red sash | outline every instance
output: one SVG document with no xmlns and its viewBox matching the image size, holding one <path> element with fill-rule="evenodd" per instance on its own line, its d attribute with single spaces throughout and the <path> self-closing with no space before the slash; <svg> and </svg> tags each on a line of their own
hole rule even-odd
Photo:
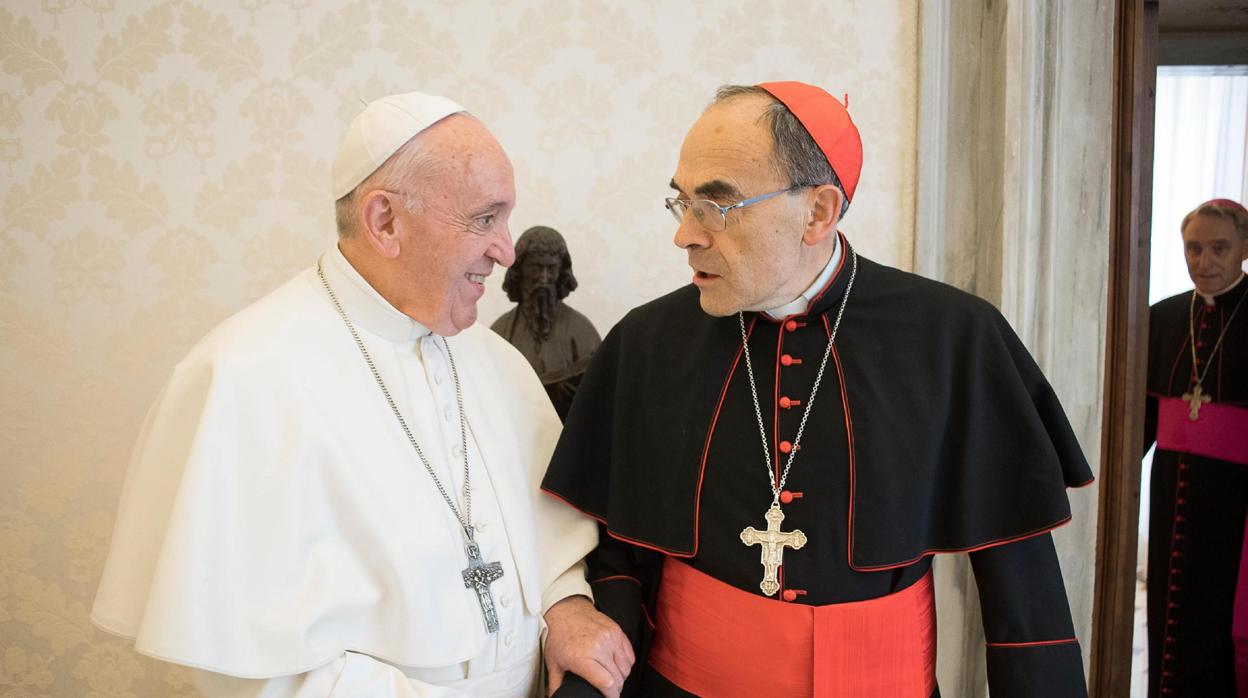
<svg viewBox="0 0 1248 698">
<path fill-rule="evenodd" d="M 1190 405 L 1181 398 L 1159 398 L 1157 448 L 1248 465 L 1248 409 L 1216 403 L 1201 405 L 1196 422 L 1190 419 Z M 1238 697 L 1248 698 L 1248 522 L 1246 522 L 1233 610 L 1232 630 Z"/>
<path fill-rule="evenodd" d="M 882 598 L 850 603 L 814 606 L 776 601 L 732 587 L 669 557 L 665 563 L 656 608 L 656 633 L 648 660 L 658 672 L 682 689 L 699 695 L 716 697 L 809 696 L 816 698 L 929 698 L 935 689 L 936 624 L 931 572 L 906 589 Z"/>
</svg>

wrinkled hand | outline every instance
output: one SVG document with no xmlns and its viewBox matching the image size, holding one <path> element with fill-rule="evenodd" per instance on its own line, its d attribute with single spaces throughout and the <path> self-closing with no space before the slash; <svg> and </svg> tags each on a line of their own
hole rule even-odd
<svg viewBox="0 0 1248 698">
<path fill-rule="evenodd" d="M 549 609 L 545 615 L 548 631 L 545 649 L 545 659 L 548 675 L 548 695 L 554 693 L 562 684 L 565 672 L 572 672 L 585 679 L 608 698 L 618 698 L 635 660 L 631 643 L 615 622 L 595 609 L 593 603 L 585 596 L 572 596 L 557 603 Z"/>
</svg>

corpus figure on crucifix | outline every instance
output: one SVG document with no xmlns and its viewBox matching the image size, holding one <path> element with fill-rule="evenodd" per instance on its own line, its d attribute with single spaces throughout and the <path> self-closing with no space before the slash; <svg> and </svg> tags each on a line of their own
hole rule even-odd
<svg viewBox="0 0 1248 698">
<path fill-rule="evenodd" d="M 1188 270 L 1196 288 L 1153 304 L 1150 313 L 1145 449 L 1156 442 L 1151 475 L 1148 570 L 1149 695 L 1241 696 L 1248 694 L 1248 565 L 1244 534 L 1248 503 L 1248 321 L 1248 284 L 1241 266 L 1248 257 L 1248 211 L 1235 201 L 1216 199 L 1200 205 L 1185 217 L 1180 228 Z"/>
</svg>

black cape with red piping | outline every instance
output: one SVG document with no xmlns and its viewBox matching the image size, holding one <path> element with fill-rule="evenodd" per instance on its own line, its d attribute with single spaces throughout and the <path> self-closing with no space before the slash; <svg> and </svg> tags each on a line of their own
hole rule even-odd
<svg viewBox="0 0 1248 698">
<path fill-rule="evenodd" d="M 802 586 L 808 603 L 833 603 L 890 592 L 835 584 L 837 576 L 905 568 L 935 552 L 974 550 L 1033 536 L 1070 520 L 1067 488 L 1089 484 L 1093 475 L 1052 388 L 1005 319 L 987 302 L 949 286 L 859 258 L 859 266 L 832 355 L 828 362 L 785 489 L 800 496 L 785 507 L 785 529 L 802 528 L 813 544 L 785 556 L 786 587 Z M 852 257 L 847 242 L 840 269 L 803 315 L 777 321 L 753 312 L 744 315 L 766 437 L 766 454 L 751 395 L 737 316 L 711 317 L 700 308 L 698 289 L 689 285 L 631 311 L 608 334 L 584 376 L 542 489 L 601 521 L 611 537 L 686 560 L 722 580 L 757 592 L 759 550 L 740 545 L 740 530 L 749 524 L 760 528 L 771 497 L 766 457 L 778 474 L 785 447 L 793 444 L 849 279 Z"/>
</svg>

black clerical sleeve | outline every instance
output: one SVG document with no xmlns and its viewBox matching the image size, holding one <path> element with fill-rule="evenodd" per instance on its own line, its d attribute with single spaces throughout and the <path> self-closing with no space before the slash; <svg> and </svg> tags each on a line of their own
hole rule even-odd
<svg viewBox="0 0 1248 698">
<path fill-rule="evenodd" d="M 1083 698 L 1087 695 L 1080 648 L 1075 636 L 1059 564 L 1051 535 L 1046 533 L 1016 542 L 971 553 L 970 557 L 978 586 L 987 646 L 987 671 L 991 696 L 996 698 Z"/>
<path fill-rule="evenodd" d="M 592 587 L 597 608 L 617 623 L 630 640 L 637 660 L 627 681 L 623 695 L 636 695 L 642 666 L 648 654 L 653 631 L 653 624 L 650 613 L 662 563 L 662 555 L 614 539 L 600 525 L 600 542 L 598 547 L 586 557 L 587 577 Z M 567 674 L 563 686 L 554 694 L 555 698 L 596 698 L 602 695 L 582 678 L 573 674 Z"/>
</svg>

